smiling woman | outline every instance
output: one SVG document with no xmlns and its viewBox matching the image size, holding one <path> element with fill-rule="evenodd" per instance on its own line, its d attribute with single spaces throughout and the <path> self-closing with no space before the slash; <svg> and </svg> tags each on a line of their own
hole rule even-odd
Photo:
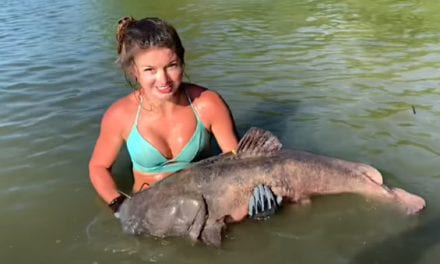
<svg viewBox="0 0 440 264">
<path fill-rule="evenodd" d="M 118 51 L 118 62 L 127 77 L 135 83 L 137 88 L 131 93 L 112 104 L 103 117 L 99 136 L 89 165 L 90 177 L 95 188 L 102 198 L 115 209 L 114 204 L 122 200 L 111 176 L 110 170 L 123 143 L 126 142 L 132 162 L 135 180 L 133 190 L 138 191 L 183 168 L 191 162 L 202 157 L 209 145 L 210 134 L 214 135 L 223 153 L 233 150 L 237 143 L 233 120 L 228 107 L 217 93 L 197 85 L 182 82 L 184 67 L 184 50 L 179 37 L 174 28 L 163 20 L 156 18 L 147 18 L 137 21 L 129 16 L 119 20 L 117 29 Z"/>
<path fill-rule="evenodd" d="M 124 17 L 118 21 L 116 38 L 118 42 L 118 62 L 127 77 L 137 85 L 135 90 L 112 104 L 103 117 L 99 136 L 89 164 L 89 173 L 91 181 L 97 192 L 116 214 L 126 196 L 120 195 L 110 171 L 124 142 L 125 142 L 133 164 L 134 185 L 132 191 L 137 192 L 166 177 L 184 168 L 192 162 L 207 156 L 209 149 L 209 139 L 212 133 L 223 152 L 233 151 L 238 144 L 233 119 L 228 106 L 217 93 L 195 84 L 182 82 L 184 67 L 184 49 L 176 30 L 166 22 L 157 18 L 146 18 L 138 21 L 130 17 Z M 271 191 L 261 192 L 258 197 L 273 199 Z M 263 200 L 255 202 L 252 198 L 251 207 L 257 207 Z"/>
</svg>

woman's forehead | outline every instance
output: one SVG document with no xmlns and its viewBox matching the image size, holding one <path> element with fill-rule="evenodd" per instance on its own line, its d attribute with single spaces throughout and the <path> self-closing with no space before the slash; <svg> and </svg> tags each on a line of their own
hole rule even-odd
<svg viewBox="0 0 440 264">
<path fill-rule="evenodd" d="M 157 47 L 151 47 L 153 48 L 143 49 L 139 50 L 134 57 L 135 62 L 138 66 L 142 66 L 144 64 L 149 65 L 153 64 L 157 64 L 168 63 L 179 59 L 175 51 L 171 49 L 167 48 Z"/>
</svg>

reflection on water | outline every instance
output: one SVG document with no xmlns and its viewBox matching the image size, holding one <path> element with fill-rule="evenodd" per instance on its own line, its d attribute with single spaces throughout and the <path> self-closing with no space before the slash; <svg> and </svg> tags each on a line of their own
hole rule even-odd
<svg viewBox="0 0 440 264">
<path fill-rule="evenodd" d="M 149 262 L 184 263 L 239 263 L 251 261 L 277 263 L 371 263 L 375 262 L 432 263 L 438 258 L 438 235 L 434 228 L 438 223 L 439 154 L 440 80 L 439 16 L 440 4 L 436 1 L 353 1 L 349 0 L 297 1 L 189 1 L 87 1 L 7 0 L 0 3 L 0 51 L 0 150 L 0 203 L 4 213 L 1 220 L 0 258 L 3 263 L 55 263 L 61 260 L 71 263 L 138 263 Z M 229 228 L 224 249 L 213 249 L 181 239 L 132 238 L 121 233 L 118 224 L 94 192 L 88 180 L 87 163 L 98 132 L 101 115 L 111 102 L 130 91 L 115 64 L 114 27 L 118 18 L 125 15 L 162 17 L 176 25 L 187 50 L 187 71 L 190 81 L 218 90 L 230 105 L 241 134 L 251 125 L 269 129 L 281 138 L 285 146 L 372 164 L 384 173 L 386 183 L 421 194 L 427 199 L 428 209 L 419 217 L 406 217 L 388 207 L 354 196 L 323 197 L 315 200 L 310 207 L 286 207 L 268 222 L 247 221 Z M 130 189 L 131 181 L 127 153 L 122 153 L 114 169 L 118 181 L 124 189 Z"/>
<path fill-rule="evenodd" d="M 432 262 L 434 258 L 439 256 L 438 248 L 440 241 L 440 231 L 438 227 L 440 223 L 438 218 L 416 226 L 399 234 L 392 236 L 377 244 L 368 247 L 354 258 L 355 263 L 416 263 L 422 261 L 427 252 L 433 253 L 431 258 L 425 258 L 426 263 Z"/>
</svg>

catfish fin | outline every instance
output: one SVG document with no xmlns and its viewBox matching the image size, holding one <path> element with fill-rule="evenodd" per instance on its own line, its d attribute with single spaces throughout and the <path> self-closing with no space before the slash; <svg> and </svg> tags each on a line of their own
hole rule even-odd
<svg viewBox="0 0 440 264">
<path fill-rule="evenodd" d="M 194 218 L 194 220 L 189 229 L 189 235 L 192 241 L 197 241 L 202 231 L 205 224 L 206 218 L 206 213 L 207 215 L 205 202 L 203 199 L 203 203 L 199 204 L 201 205 Z"/>
<path fill-rule="evenodd" d="M 270 132 L 261 128 L 251 127 L 245 134 L 242 138 L 238 144 L 237 151 L 237 155 L 254 156 L 270 156 L 278 152 L 282 148 L 282 144 L 277 137 Z"/>
<path fill-rule="evenodd" d="M 225 228 L 225 223 L 222 221 L 213 221 L 209 219 L 208 219 L 206 224 L 201 234 L 201 237 L 202 241 L 208 245 L 219 247 L 221 246 L 222 238 L 222 233 L 224 226 Z"/>
</svg>

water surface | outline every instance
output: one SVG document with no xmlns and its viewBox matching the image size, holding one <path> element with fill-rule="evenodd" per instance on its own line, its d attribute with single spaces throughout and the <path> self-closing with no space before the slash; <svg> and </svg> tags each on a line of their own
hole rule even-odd
<svg viewBox="0 0 440 264">
<path fill-rule="evenodd" d="M 266 1 L 190 1 L 42 0 L 5 1 L 0 4 L 0 163 L 0 205 L 3 212 L 0 222 L 0 262 L 5 263 L 139 263 L 149 262 L 172 263 L 435 263 L 440 256 L 440 209 L 439 205 L 440 123 L 440 45 L 440 5 L 438 1 L 397 1 L 336 0 Z M 88 178 L 87 163 L 99 130 L 100 118 L 110 103 L 131 91 L 115 64 L 114 30 L 116 21 L 124 15 L 162 17 L 176 26 L 187 50 L 187 73 L 191 81 L 218 91 L 229 104 L 241 135 L 251 126 L 258 126 L 272 131 L 282 139 L 284 146 L 371 164 L 383 172 L 387 185 L 401 187 L 424 196 L 429 205 L 421 216 L 408 217 L 389 206 L 351 195 L 318 198 L 308 207 L 287 206 L 269 220 L 262 222 L 248 221 L 229 227 L 223 249 L 212 249 L 181 238 L 171 239 L 136 238 L 122 234 L 117 222 L 92 188 Z M 123 152 L 114 168 L 115 176 L 122 189 L 128 190 L 132 182 L 127 154 Z"/>
</svg>

